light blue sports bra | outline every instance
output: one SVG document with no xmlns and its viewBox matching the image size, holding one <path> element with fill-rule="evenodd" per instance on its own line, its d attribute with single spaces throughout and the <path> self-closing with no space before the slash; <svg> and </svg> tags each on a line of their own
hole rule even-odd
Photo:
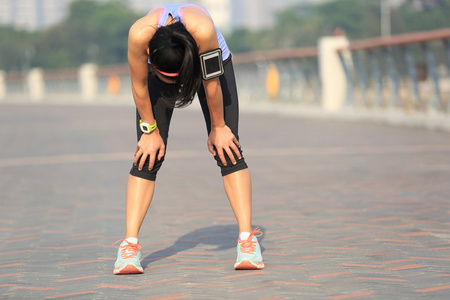
<svg viewBox="0 0 450 300">
<path fill-rule="evenodd" d="M 203 8 L 197 5 L 176 4 L 174 5 L 169 5 L 161 6 L 152 10 L 159 9 L 163 8 L 160 13 L 158 19 L 158 27 L 165 26 L 170 16 L 175 19 L 180 19 L 185 25 L 183 10 L 183 8 L 188 7 L 195 7 L 200 9 L 206 13 L 210 16 L 210 14 Z M 224 61 L 230 56 L 230 52 L 223 36 L 217 27 L 215 27 L 217 34 L 219 45 L 222 51 L 222 57 Z"/>
</svg>

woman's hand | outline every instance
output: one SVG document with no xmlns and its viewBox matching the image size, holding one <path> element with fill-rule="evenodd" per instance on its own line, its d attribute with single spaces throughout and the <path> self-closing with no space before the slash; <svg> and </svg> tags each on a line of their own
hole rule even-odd
<svg viewBox="0 0 450 300">
<path fill-rule="evenodd" d="M 225 165 L 227 165 L 226 159 L 224 154 L 224 150 L 225 151 L 233 164 L 236 164 L 236 161 L 233 151 L 240 160 L 241 156 L 239 149 L 240 145 L 236 138 L 228 126 L 225 125 L 221 127 L 212 127 L 207 143 L 209 151 L 215 156 L 218 155 L 221 161 Z"/>
<path fill-rule="evenodd" d="M 143 168 L 147 157 L 150 157 L 148 170 L 151 170 L 154 165 L 157 152 L 158 154 L 157 160 L 161 160 L 165 154 L 165 145 L 163 140 L 160 135 L 158 127 L 150 133 L 143 133 L 137 145 L 134 161 L 135 166 L 139 162 L 138 168 L 140 172 Z"/>
</svg>

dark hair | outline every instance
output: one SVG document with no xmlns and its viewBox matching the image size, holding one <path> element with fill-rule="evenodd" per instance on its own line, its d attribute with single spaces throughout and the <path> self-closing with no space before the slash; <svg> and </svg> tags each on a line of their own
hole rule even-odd
<svg viewBox="0 0 450 300">
<path fill-rule="evenodd" d="M 160 71 L 171 73 L 180 73 L 175 77 L 167 77 L 175 80 L 174 87 L 170 93 L 162 95 L 162 100 L 166 102 L 170 107 L 181 107 L 189 105 L 192 101 L 202 82 L 200 62 L 198 51 L 198 47 L 195 40 L 187 30 L 182 22 L 178 21 L 170 25 L 158 28 L 149 43 L 150 63 Z M 153 72 L 157 72 L 154 68 L 150 68 Z"/>
</svg>

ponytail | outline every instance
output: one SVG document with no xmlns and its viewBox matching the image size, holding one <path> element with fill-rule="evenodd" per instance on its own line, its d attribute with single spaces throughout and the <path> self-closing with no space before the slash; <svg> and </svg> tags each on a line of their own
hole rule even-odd
<svg viewBox="0 0 450 300">
<path fill-rule="evenodd" d="M 183 107 L 189 105 L 192 101 L 202 82 L 201 69 L 197 43 L 187 30 L 182 22 L 178 21 L 170 25 L 158 28 L 149 44 L 150 61 L 153 66 L 164 73 L 178 73 L 177 77 L 167 77 L 175 79 L 174 87 L 169 93 L 162 95 L 162 100 L 167 103 L 170 107 Z"/>
</svg>

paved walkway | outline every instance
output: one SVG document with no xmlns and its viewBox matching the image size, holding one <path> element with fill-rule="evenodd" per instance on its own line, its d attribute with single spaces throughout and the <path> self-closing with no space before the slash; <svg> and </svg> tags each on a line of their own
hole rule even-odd
<svg viewBox="0 0 450 300">
<path fill-rule="evenodd" d="M 281 116 L 243 113 L 241 117 L 241 141 L 253 178 L 254 200 L 254 224 L 265 232 L 261 240 L 266 269 L 261 271 L 233 271 L 237 233 L 234 218 L 221 185 L 219 169 L 207 150 L 205 130 L 200 112 L 194 109 L 176 110 L 165 164 L 160 173 L 155 197 L 142 229 L 144 275 L 114 276 L 112 272 L 117 246 L 111 245 L 124 235 L 124 202 L 125 186 L 135 147 L 134 110 L 133 106 L 91 106 L 11 105 L 1 104 L 0 112 L 0 299 L 333 299 L 450 299 L 450 134 L 376 125 L 368 123 L 343 123 Z"/>
</svg>

